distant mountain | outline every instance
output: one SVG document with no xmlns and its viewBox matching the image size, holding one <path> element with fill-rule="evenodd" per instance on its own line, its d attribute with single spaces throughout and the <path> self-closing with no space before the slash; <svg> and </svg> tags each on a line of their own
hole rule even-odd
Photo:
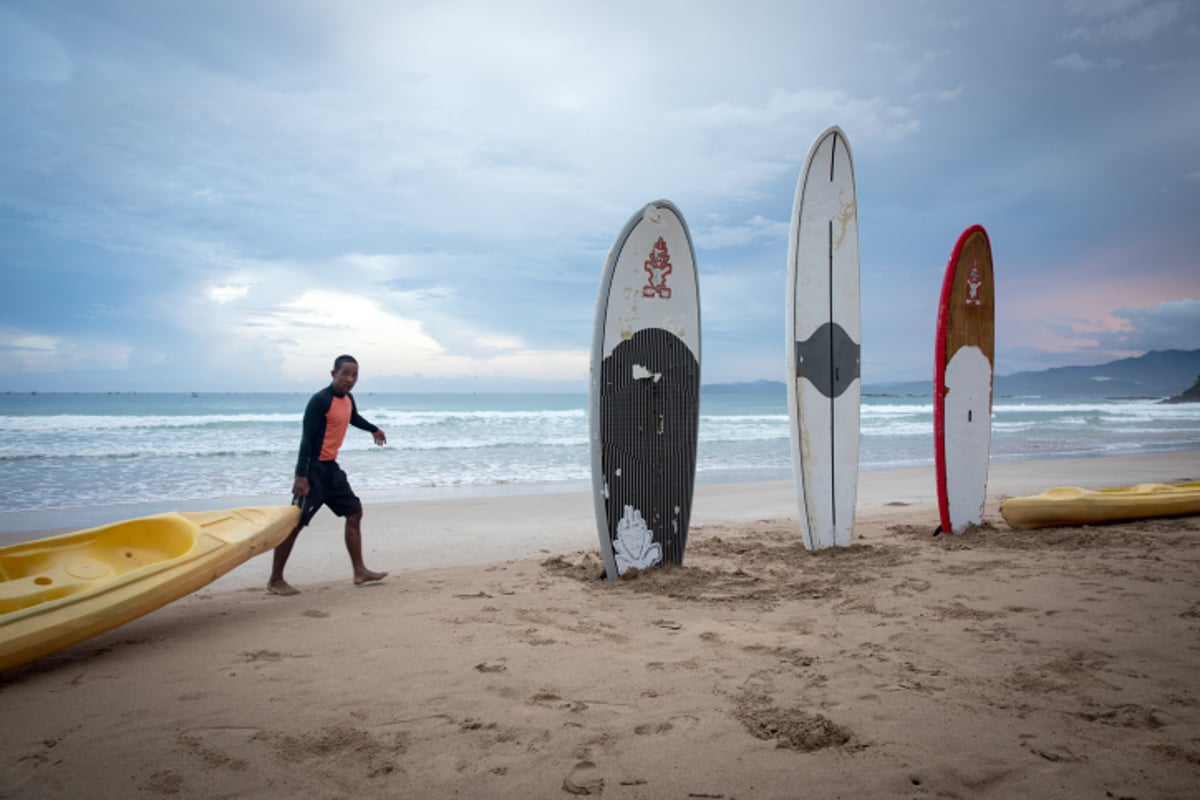
<svg viewBox="0 0 1200 800">
<path fill-rule="evenodd" d="M 1099 365 L 1062 367 L 995 376 L 995 396 L 1019 396 L 1115 398 L 1137 397 L 1164 398 L 1180 394 L 1195 382 L 1200 370 L 1200 350 L 1184 350 L 1151 351 L 1141 356 L 1118 360 Z M 863 394 L 932 395 L 932 375 L 930 380 L 864 385 Z"/>
</svg>

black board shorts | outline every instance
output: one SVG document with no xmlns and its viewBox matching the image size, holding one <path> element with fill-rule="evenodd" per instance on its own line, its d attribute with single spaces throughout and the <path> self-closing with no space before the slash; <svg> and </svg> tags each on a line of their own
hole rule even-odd
<svg viewBox="0 0 1200 800">
<path fill-rule="evenodd" d="M 310 466 L 308 476 L 309 494 L 302 498 L 300 527 L 307 526 L 313 517 L 322 506 L 327 506 L 340 518 L 362 512 L 362 505 L 349 483 L 346 474 L 335 461 L 314 461 Z"/>
</svg>

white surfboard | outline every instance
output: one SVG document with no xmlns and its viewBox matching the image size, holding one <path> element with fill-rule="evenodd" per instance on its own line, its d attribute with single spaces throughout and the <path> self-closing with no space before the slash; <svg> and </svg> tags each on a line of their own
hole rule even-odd
<svg viewBox="0 0 1200 800">
<path fill-rule="evenodd" d="M 793 468 L 804 545 L 811 550 L 851 544 L 857 490 L 861 385 L 860 374 L 861 315 L 856 196 L 851 150 L 843 132 L 835 125 L 819 135 L 810 150 L 798 182 L 792 218 L 786 303 L 788 407 Z"/>
<path fill-rule="evenodd" d="M 633 567 L 640 570 L 668 564 L 682 565 L 689 525 L 696 463 L 700 381 L 700 317 L 697 272 L 690 234 L 679 210 L 667 201 L 656 201 L 635 213 L 617 238 L 602 274 L 597 301 L 591 367 L 589 417 L 594 503 L 606 576 L 613 581 Z"/>
</svg>

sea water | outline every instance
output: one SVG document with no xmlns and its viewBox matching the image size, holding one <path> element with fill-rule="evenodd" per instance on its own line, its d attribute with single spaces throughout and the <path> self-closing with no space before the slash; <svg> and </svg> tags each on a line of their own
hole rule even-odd
<svg viewBox="0 0 1200 800">
<path fill-rule="evenodd" d="M 95 517 L 106 508 L 188 509 L 289 501 L 306 394 L 9 394 L 0 394 L 0 532 L 32 527 L 30 512 L 61 509 L 75 526 L 101 523 Z M 388 446 L 375 447 L 369 434 L 350 428 L 339 458 L 355 489 L 368 501 L 470 493 L 528 493 L 589 488 L 591 478 L 586 394 L 379 394 L 355 392 L 360 413 L 386 431 Z M 1163 405 L 1154 400 L 1103 400 L 1000 397 L 993 408 L 992 459 L 1053 458 L 1200 449 L 1200 405 Z M 707 387 L 702 391 L 697 479 L 703 483 L 785 479 L 791 476 L 788 421 L 782 384 Z M 932 398 L 865 395 L 862 400 L 860 466 L 865 470 L 933 465 Z"/>
</svg>

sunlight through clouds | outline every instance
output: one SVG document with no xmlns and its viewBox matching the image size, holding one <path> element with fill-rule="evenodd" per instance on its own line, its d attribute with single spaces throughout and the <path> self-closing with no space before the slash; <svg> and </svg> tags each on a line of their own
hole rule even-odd
<svg viewBox="0 0 1200 800">
<path fill-rule="evenodd" d="M 243 334 L 271 342 L 281 354 L 281 370 L 286 377 L 296 379 L 320 375 L 335 354 L 351 353 L 375 373 L 419 371 L 428 360 L 441 354 L 443 349 L 424 332 L 419 321 L 395 316 L 384 311 L 374 300 L 346 293 L 323 290 L 310 290 L 241 328 Z"/>
<path fill-rule="evenodd" d="M 236 286 L 230 285 L 225 286 L 216 286 L 211 288 L 206 291 L 206 296 L 211 300 L 218 303 L 226 303 L 241 299 L 248 294 L 250 287 L 245 285 Z"/>
<path fill-rule="evenodd" d="M 479 335 L 474 342 L 481 352 L 453 352 L 430 335 L 421 322 L 386 311 L 374 300 L 342 292 L 323 290 L 311 290 L 265 314 L 248 319 L 238 326 L 241 335 L 270 343 L 278 351 L 282 376 L 299 381 L 322 375 L 333 357 L 342 352 L 354 355 L 373 378 L 420 376 L 426 378 L 526 377 L 532 380 L 561 380 L 564 374 L 577 381 L 586 379 L 588 353 L 583 350 L 554 350 L 527 347 L 521 338 L 503 334 Z"/>
</svg>

